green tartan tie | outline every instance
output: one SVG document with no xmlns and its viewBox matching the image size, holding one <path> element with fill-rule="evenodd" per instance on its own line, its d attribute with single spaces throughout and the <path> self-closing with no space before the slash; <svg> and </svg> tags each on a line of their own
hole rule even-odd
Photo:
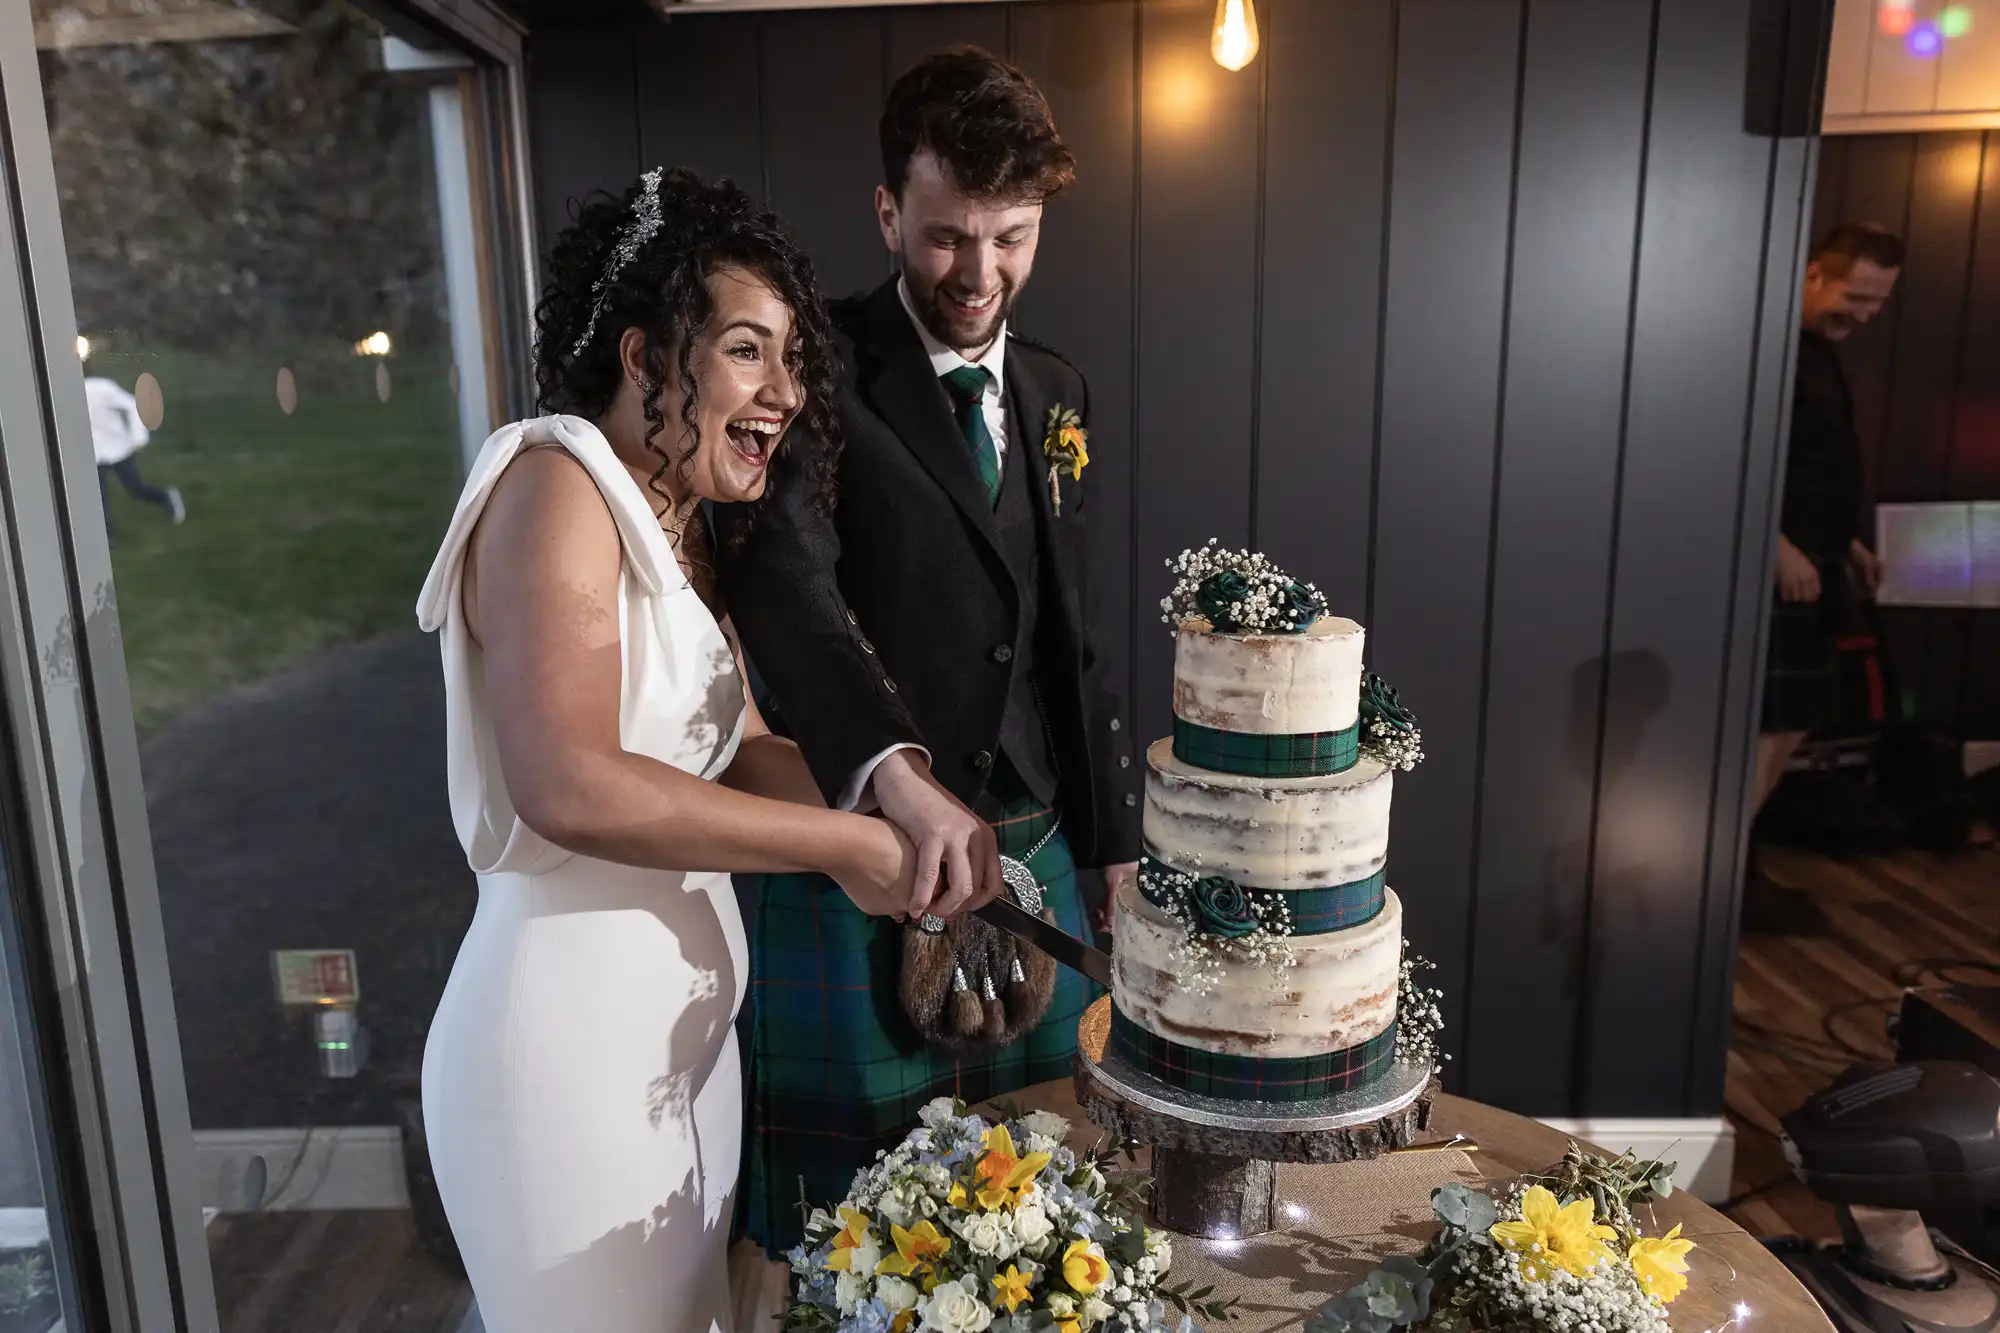
<svg viewBox="0 0 2000 1333">
<path fill-rule="evenodd" d="M 954 407 L 954 413 L 961 432 L 974 455 L 990 504 L 997 506 L 1000 493 L 1001 476 L 996 444 L 987 425 L 983 410 L 983 395 L 990 381 L 990 372 L 980 365 L 965 364 L 950 371 L 940 378 Z"/>
</svg>

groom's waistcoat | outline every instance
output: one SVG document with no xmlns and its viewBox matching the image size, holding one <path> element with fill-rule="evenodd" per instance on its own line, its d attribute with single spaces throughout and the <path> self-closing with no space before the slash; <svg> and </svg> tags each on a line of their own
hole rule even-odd
<svg viewBox="0 0 2000 1333">
<path fill-rule="evenodd" d="M 1014 396 L 1009 393 L 1009 449 L 1003 463 L 1000 499 L 994 511 L 1004 556 L 1020 587 L 1038 592 L 1022 599 L 1011 664 L 1013 671 L 999 737 L 999 750 L 1036 800 L 1051 805 L 1060 803 L 1057 770 L 1037 681 L 1042 575 L 1033 488 L 1040 481 L 1027 448 L 1029 430 L 1011 408 Z"/>
</svg>

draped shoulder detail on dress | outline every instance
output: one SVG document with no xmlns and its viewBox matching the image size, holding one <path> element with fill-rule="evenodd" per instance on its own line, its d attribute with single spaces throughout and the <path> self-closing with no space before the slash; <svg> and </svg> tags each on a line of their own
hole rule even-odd
<svg viewBox="0 0 2000 1333">
<path fill-rule="evenodd" d="M 680 569 L 645 492 L 594 425 L 578 417 L 559 416 L 508 425 L 491 435 L 476 460 L 416 608 L 421 627 L 439 633 L 446 690 L 448 783 L 455 827 L 476 874 L 544 874 L 572 858 L 519 821 L 507 791 L 492 724 L 480 651 L 467 628 L 461 597 L 465 556 L 472 534 L 502 473 L 524 449 L 562 447 L 581 463 L 593 479 L 617 527 L 622 547 L 619 599 L 621 672 L 620 735 L 622 748 L 712 780 L 733 760 L 747 718 L 742 682 L 728 641 Z"/>
<path fill-rule="evenodd" d="M 472 533 L 500 477 L 523 449 L 547 445 L 562 446 L 590 472 L 619 529 L 626 563 L 649 594 L 657 595 L 684 587 L 686 582 L 654 514 L 602 433 L 590 421 L 574 416 L 553 416 L 505 425 L 488 437 L 472 467 L 457 509 L 417 602 L 417 617 L 426 633 L 440 630 L 458 596 L 465 553 Z"/>
</svg>

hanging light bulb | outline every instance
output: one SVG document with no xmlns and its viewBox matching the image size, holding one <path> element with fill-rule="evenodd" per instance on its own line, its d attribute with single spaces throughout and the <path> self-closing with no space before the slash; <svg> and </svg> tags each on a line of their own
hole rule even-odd
<svg viewBox="0 0 2000 1333">
<path fill-rule="evenodd" d="M 1218 64 L 1231 71 L 1241 70 L 1255 58 L 1259 49 L 1259 36 L 1253 0 L 1218 0 L 1211 44 L 1212 55 Z"/>
</svg>

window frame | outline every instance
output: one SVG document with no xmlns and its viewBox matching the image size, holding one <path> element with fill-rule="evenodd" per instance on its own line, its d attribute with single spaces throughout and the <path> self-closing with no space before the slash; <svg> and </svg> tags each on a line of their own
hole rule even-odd
<svg viewBox="0 0 2000 1333">
<path fill-rule="evenodd" d="M 84 1332 L 219 1331 L 157 884 L 103 511 L 74 339 L 77 328 L 32 17 L 26 3 L 0 5 L 0 362 L 0 827 L 19 913 L 29 1003 L 23 1059 L 37 1058 L 55 1110 L 44 1128 L 57 1143 L 50 1228 L 83 1302 Z M 498 348 L 499 400 L 518 415 L 530 400 L 528 350 L 535 275 L 520 24 L 485 0 L 372 0 L 359 6 L 405 38 L 472 57 L 487 188 L 481 207 L 493 250 L 486 334 Z"/>
</svg>

